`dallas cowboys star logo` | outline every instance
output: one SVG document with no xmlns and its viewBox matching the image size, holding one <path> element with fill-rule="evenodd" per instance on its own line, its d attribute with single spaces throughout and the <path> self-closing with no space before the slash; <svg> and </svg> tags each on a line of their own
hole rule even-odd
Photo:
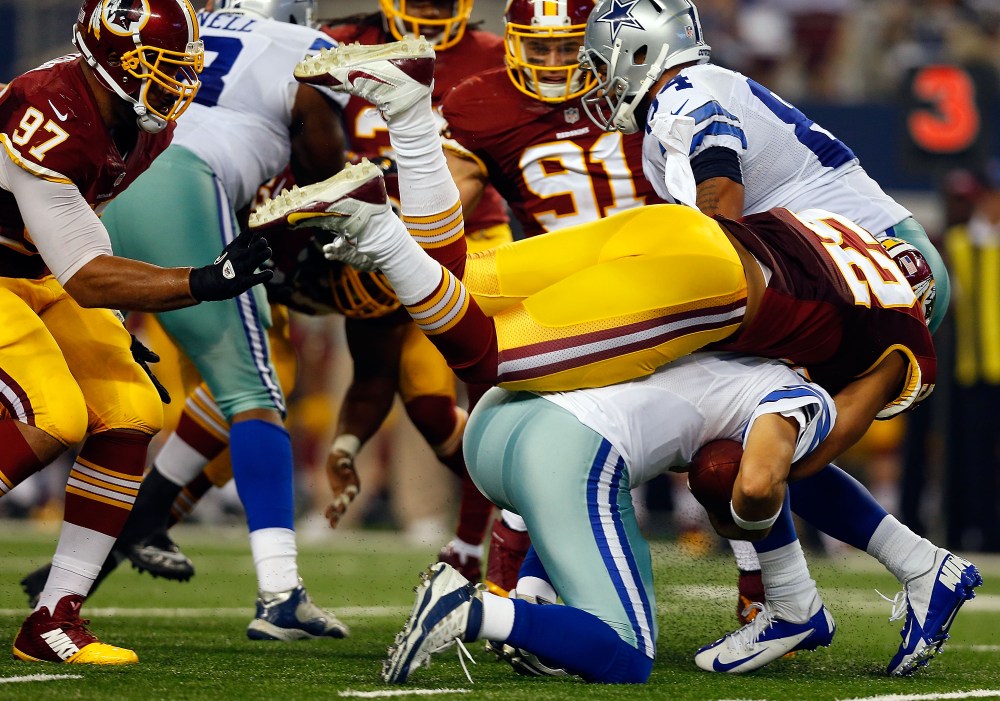
<svg viewBox="0 0 1000 701">
<path fill-rule="evenodd" d="M 631 14 L 632 10 L 639 0 L 612 0 L 610 9 L 602 15 L 596 19 L 596 22 L 603 22 L 611 24 L 611 38 L 613 43 L 616 39 L 619 32 L 622 27 L 629 27 L 642 30 L 644 28 L 640 22 Z"/>
</svg>

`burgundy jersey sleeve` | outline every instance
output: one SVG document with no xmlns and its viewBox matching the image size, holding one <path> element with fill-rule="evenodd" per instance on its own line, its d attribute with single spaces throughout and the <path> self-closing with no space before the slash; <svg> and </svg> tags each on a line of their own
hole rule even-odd
<svg viewBox="0 0 1000 701">
<path fill-rule="evenodd" d="M 770 279 L 755 320 L 731 343 L 716 344 L 716 348 L 786 359 L 807 369 L 812 379 L 834 394 L 873 368 L 888 354 L 899 350 L 909 362 L 908 378 L 900 395 L 878 415 L 885 419 L 917 403 L 933 389 L 936 371 L 936 356 L 933 343 L 910 285 L 876 240 L 859 227 L 838 216 L 816 210 L 797 216 L 781 208 L 746 217 L 739 222 L 719 218 L 720 223 L 769 270 Z"/>
</svg>

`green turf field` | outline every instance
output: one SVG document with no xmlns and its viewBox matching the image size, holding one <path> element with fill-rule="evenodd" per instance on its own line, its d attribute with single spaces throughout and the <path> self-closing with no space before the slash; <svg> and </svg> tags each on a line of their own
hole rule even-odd
<svg viewBox="0 0 1000 701">
<path fill-rule="evenodd" d="M 416 672 L 407 686 L 387 688 L 377 677 L 385 650 L 408 613 L 418 572 L 432 559 L 438 543 L 416 550 L 389 534 L 335 533 L 323 543 L 300 546 L 300 568 L 310 592 L 318 602 L 334 608 L 353 629 L 349 640 L 287 643 L 250 643 L 243 632 L 251 616 L 255 587 L 248 547 L 238 529 L 179 529 L 176 536 L 195 561 L 198 573 L 187 585 L 165 582 L 121 568 L 88 603 L 93 630 L 107 642 L 133 647 L 141 658 L 138 666 L 108 669 L 21 663 L 4 654 L 0 663 L 0 699 L 137 699 L 284 700 L 388 697 L 387 692 L 413 692 L 402 698 L 419 698 L 432 691 L 453 690 L 432 698 L 467 698 L 518 701 L 643 698 L 660 699 L 820 700 L 874 698 L 887 701 L 981 698 L 1000 698 L 1000 558 L 974 557 L 987 582 L 976 599 L 964 608 L 952 630 L 952 643 L 931 667 L 908 679 L 886 679 L 880 672 L 898 645 L 900 622 L 887 623 L 890 605 L 878 598 L 875 588 L 890 596 L 897 591 L 895 580 L 868 557 L 851 555 L 812 560 L 813 573 L 839 627 L 832 647 L 779 662 L 748 676 L 724 676 L 700 672 L 691 661 L 695 650 L 733 627 L 735 569 L 730 558 L 688 559 L 667 543 L 654 545 L 660 632 L 657 664 L 647 687 L 589 686 L 579 681 L 519 677 L 476 646 L 471 648 L 479 664 L 469 667 L 475 684 L 466 681 L 453 649 L 435 658 L 432 667 Z M 56 536 L 7 525 L 0 543 L 0 635 L 8 646 L 27 611 L 17 580 L 50 556 Z M 29 675 L 67 675 L 51 680 L 11 681 Z"/>
</svg>

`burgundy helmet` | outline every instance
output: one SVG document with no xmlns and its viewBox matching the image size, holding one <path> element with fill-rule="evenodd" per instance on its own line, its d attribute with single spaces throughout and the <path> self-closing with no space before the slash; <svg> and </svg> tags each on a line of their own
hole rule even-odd
<svg viewBox="0 0 1000 701">
<path fill-rule="evenodd" d="M 509 76 L 517 89 L 523 93 L 544 102 L 555 103 L 563 102 L 579 96 L 596 86 L 596 78 L 581 69 L 577 56 L 582 45 L 587 21 L 596 0 L 508 0 L 504 16 L 506 63 Z M 559 65 L 543 65 L 537 58 L 537 50 L 550 42 L 556 46 L 573 46 L 572 52 L 564 51 L 572 58 Z"/>
<path fill-rule="evenodd" d="M 925 258 L 917 248 L 903 239 L 892 237 L 887 237 L 880 242 L 912 288 L 921 306 L 924 316 L 925 322 L 929 324 L 936 299 L 936 283 L 930 267 Z"/>
<path fill-rule="evenodd" d="M 145 131 L 156 133 L 181 114 L 192 101 L 200 85 L 199 77 L 204 61 L 204 50 L 194 9 L 188 0 L 84 0 L 74 27 L 73 41 L 103 86 L 134 106 L 139 126 Z"/>
</svg>

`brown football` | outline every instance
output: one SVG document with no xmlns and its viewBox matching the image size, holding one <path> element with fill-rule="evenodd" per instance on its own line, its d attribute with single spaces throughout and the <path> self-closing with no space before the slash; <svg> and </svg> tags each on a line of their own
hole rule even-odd
<svg viewBox="0 0 1000 701">
<path fill-rule="evenodd" d="M 693 495 L 707 509 L 728 511 L 728 505 L 732 497 L 733 488 L 739 469 L 743 451 L 740 443 L 732 440 L 718 440 L 705 444 L 692 458 L 688 474 L 688 484 Z"/>
</svg>

